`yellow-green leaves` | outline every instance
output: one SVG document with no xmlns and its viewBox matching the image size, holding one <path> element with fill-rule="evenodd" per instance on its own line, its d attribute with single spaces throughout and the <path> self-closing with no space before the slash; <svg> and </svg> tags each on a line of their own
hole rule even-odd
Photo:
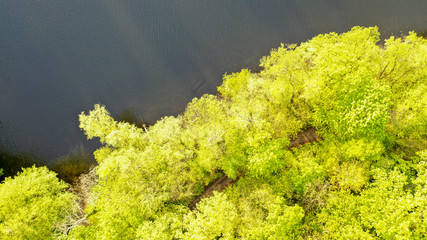
<svg viewBox="0 0 427 240">
<path fill-rule="evenodd" d="M 404 188 L 407 183 L 407 177 L 397 171 L 393 171 L 386 173 L 381 170 L 375 170 L 375 180 L 369 189 L 362 192 L 360 198 L 362 205 L 360 208 L 361 222 L 367 228 L 374 228 L 377 236 L 386 239 L 419 239 L 420 235 L 414 235 L 413 232 L 414 211 L 416 211 L 414 203 L 414 198 L 412 194 Z"/>
<path fill-rule="evenodd" d="M 230 97 L 234 97 L 238 96 L 240 92 L 245 90 L 248 86 L 247 85 L 251 77 L 251 74 L 249 70 L 245 69 L 244 69 L 239 73 L 234 73 L 230 75 L 225 75 L 224 78 L 223 83 L 219 88 L 218 86 L 218 90 L 223 96 Z"/>
<path fill-rule="evenodd" d="M 211 173 L 217 170 L 222 163 L 224 150 L 224 137 L 230 126 L 227 123 L 228 117 L 226 114 L 226 104 L 215 97 L 211 95 L 206 95 L 199 99 L 194 99 L 187 107 L 185 112 L 182 117 L 182 122 L 183 128 L 181 140 L 187 149 L 193 149 L 196 158 L 193 161 L 194 165 L 198 165 L 201 171 L 209 172 Z"/>
<path fill-rule="evenodd" d="M 376 66 L 381 61 L 376 57 L 380 49 L 376 44 L 379 35 L 377 28 L 360 28 L 356 27 L 349 32 L 341 35 L 331 34 L 318 36 L 306 43 L 301 45 L 301 48 L 313 52 L 311 59 L 312 67 L 304 84 L 304 97 L 313 107 L 315 111 L 313 117 L 314 124 L 323 132 L 330 132 L 343 138 L 384 135 L 384 129 L 389 117 L 390 104 L 388 87 L 376 82 L 375 75 Z"/>
<path fill-rule="evenodd" d="M 427 76 L 424 81 L 417 86 L 403 93 L 404 98 L 396 104 L 396 106 L 392 113 L 389 127 L 390 131 L 396 135 L 400 139 L 399 144 L 421 150 L 427 147 L 427 143 L 426 139 L 427 135 Z"/>
<path fill-rule="evenodd" d="M 319 215 L 319 219 L 322 225 L 323 237 L 338 239 L 344 239 L 349 238 L 354 239 L 361 238 L 366 239 L 376 237 L 383 239 L 422 239 L 427 236 L 426 229 L 426 221 L 424 216 L 426 212 L 425 201 L 420 199 L 425 198 L 425 191 L 423 194 L 421 185 L 415 189 L 411 190 L 408 184 L 408 178 L 403 174 L 395 170 L 388 172 L 381 169 L 373 170 L 374 177 L 371 184 L 357 196 L 348 191 L 344 191 L 332 192 L 329 198 L 326 206 Z M 420 184 L 422 181 L 415 181 L 415 184 Z M 411 193 L 415 190 L 415 194 Z"/>
<path fill-rule="evenodd" d="M 384 138 L 386 125 L 390 117 L 390 107 L 391 103 L 389 97 L 389 92 L 387 88 L 378 84 L 373 85 L 368 81 L 359 85 L 358 83 L 353 83 L 352 87 L 344 88 L 344 92 L 338 92 L 338 94 L 342 96 L 339 100 L 338 105 L 326 113 L 326 118 L 332 131 L 340 137 L 346 139 L 358 137 Z"/>
<path fill-rule="evenodd" d="M 225 76 L 217 96 L 205 95 L 189 103 L 184 113 L 176 117 L 165 117 L 145 131 L 132 125 L 114 121 L 106 109 L 98 104 L 89 114 L 80 114 L 80 126 L 90 138 L 98 137 L 105 146 L 95 152 L 99 181 L 92 191 L 92 204 L 88 208 L 90 226 L 73 229 L 76 238 L 122 239 L 215 239 L 219 238 L 270 239 L 322 238 L 327 239 L 373 239 L 377 237 L 388 239 L 425 239 L 427 207 L 425 150 L 427 146 L 427 42 L 412 33 L 403 38 L 390 38 L 380 47 L 378 28 L 355 27 L 351 31 L 341 34 L 333 33 L 321 35 L 299 45 L 282 45 L 261 60 L 262 71 L 253 74 L 247 69 Z M 210 182 L 223 173 L 237 181 L 230 189 L 200 201 L 195 212 L 189 212 L 187 206 Z M 314 126 L 324 140 L 318 143 L 312 143 L 288 150 L 289 141 L 300 131 Z"/>
<path fill-rule="evenodd" d="M 318 36 L 298 46 L 294 45 L 289 47 L 282 46 L 271 52 L 270 56 L 263 58 L 261 65 L 265 68 L 260 74 L 264 80 L 270 84 L 270 99 L 281 101 L 292 109 L 298 109 L 293 115 L 300 115 L 302 119 L 311 114 L 311 122 L 324 134 L 330 134 L 346 139 L 365 137 L 384 139 L 385 127 L 394 111 L 398 99 L 405 100 L 408 92 L 412 95 L 417 95 L 416 88 L 421 89 L 420 84 L 425 84 L 427 77 L 427 64 L 426 41 L 412 33 L 403 39 L 391 37 L 382 49 L 378 44 L 379 34 L 377 27 L 369 28 L 355 27 L 351 31 L 341 34 L 332 33 Z M 411 108 L 418 114 L 420 107 L 406 101 L 405 107 L 398 103 L 398 113 Z M 289 100 L 285 100 L 284 96 L 290 96 Z M 421 97 L 418 102 L 423 102 Z M 407 116 L 405 123 L 409 120 Z"/>
<path fill-rule="evenodd" d="M 331 183 L 340 189 L 345 190 L 350 190 L 356 193 L 360 192 L 368 181 L 369 177 L 367 171 L 367 169 L 363 167 L 363 165 L 358 162 L 344 162 L 334 171 L 336 171 L 331 177 Z"/>
<path fill-rule="evenodd" d="M 111 117 L 109 112 L 107 111 L 105 107 L 98 104 L 96 104 L 94 110 L 91 110 L 87 116 L 83 113 L 79 114 L 80 127 L 86 134 L 89 140 L 95 137 L 100 138 L 101 143 L 103 143 L 113 147 L 123 147 L 129 146 L 142 147 L 144 144 L 143 133 L 142 129 L 128 123 L 122 122 L 117 122 Z"/>
<path fill-rule="evenodd" d="M 254 149 L 251 149 L 250 153 L 248 157 L 248 170 L 250 175 L 257 177 L 271 178 L 273 174 L 277 174 L 282 167 L 287 163 L 288 159 L 285 159 L 292 157 L 290 153 L 285 150 L 287 145 L 289 145 L 289 139 L 280 139 L 276 140 L 270 141 Z"/>
<path fill-rule="evenodd" d="M 183 206 L 172 206 L 171 209 L 167 208 L 162 212 L 157 214 L 152 221 L 150 220 L 144 222 L 139 228 L 137 232 L 137 239 L 146 240 L 158 240 L 181 239 L 184 228 L 184 218 L 187 213 L 188 215 L 188 209 Z"/>
<path fill-rule="evenodd" d="M 269 185 L 253 178 L 242 178 L 228 193 L 231 199 L 234 202 L 239 214 L 239 220 L 236 232 L 238 237 L 244 239 L 293 239 L 299 236 L 301 228 L 301 222 L 304 215 L 304 211 L 299 205 L 291 206 L 287 206 L 285 198 L 274 193 Z"/>
<path fill-rule="evenodd" d="M 386 40 L 385 48 L 381 54 L 383 60 L 381 72 L 379 74 L 379 78 L 383 79 L 385 83 L 389 84 L 393 92 L 393 99 L 400 99 L 406 95 L 406 91 L 421 83 L 425 84 L 427 75 L 427 40 L 421 37 L 417 37 L 415 33 L 412 32 L 403 39 L 392 37 Z"/>
<path fill-rule="evenodd" d="M 191 213 L 187 215 L 185 222 L 187 232 L 183 234 L 183 239 L 214 239 L 218 238 L 223 239 L 235 239 L 235 231 L 239 224 L 239 220 L 236 207 L 227 197 L 224 193 L 217 193 L 212 197 L 201 201 L 197 206 L 197 210 L 195 213 Z"/>
<path fill-rule="evenodd" d="M 85 133 L 90 140 L 95 137 L 99 137 L 101 142 L 105 142 L 106 141 L 105 137 L 112 131 L 117 129 L 117 124 L 111 116 L 109 112 L 104 108 L 106 107 L 96 104 L 94 110 L 89 111 L 89 115 L 85 115 L 83 111 L 79 116 L 80 128 L 85 131 Z"/>
<path fill-rule="evenodd" d="M 66 221 L 67 215 L 71 213 L 76 204 L 74 195 L 66 191 L 68 185 L 56 178 L 56 174 L 50 171 L 45 167 L 39 168 L 33 167 L 31 168 L 23 169 L 23 171 L 13 178 L 7 178 L 4 182 L 0 184 L 0 239 L 53 239 L 63 234 L 58 226 L 63 225 L 67 225 Z"/>
</svg>

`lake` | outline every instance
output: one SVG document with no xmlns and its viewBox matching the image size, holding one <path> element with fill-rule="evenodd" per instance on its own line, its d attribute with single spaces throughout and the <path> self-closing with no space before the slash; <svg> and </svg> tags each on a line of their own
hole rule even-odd
<svg viewBox="0 0 427 240">
<path fill-rule="evenodd" d="M 78 113 L 92 109 L 95 103 L 102 103 L 116 117 L 127 114 L 151 123 L 167 115 L 176 115 L 183 111 L 189 101 L 206 93 L 214 94 L 221 83 L 223 74 L 238 71 L 243 68 L 256 68 L 261 57 L 267 54 L 281 43 L 299 43 L 319 34 L 333 31 L 341 33 L 356 25 L 367 26 L 378 26 L 383 37 L 405 34 L 410 30 L 419 31 L 427 29 L 427 0 L 352 0 L 273 0 L 269 1 L 241 0 L 168 0 L 159 0 L 0 0 L 0 147 L 3 152 L 33 154 L 47 163 L 51 163 L 60 157 L 68 154 L 72 149 L 81 148 L 91 151 L 98 146 L 96 141 L 88 141 L 78 126 Z"/>
</svg>

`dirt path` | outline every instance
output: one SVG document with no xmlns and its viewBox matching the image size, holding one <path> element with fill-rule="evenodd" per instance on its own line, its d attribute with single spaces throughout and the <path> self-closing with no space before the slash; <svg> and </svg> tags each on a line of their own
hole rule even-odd
<svg viewBox="0 0 427 240">
<path fill-rule="evenodd" d="M 239 177 L 238 177 L 234 180 L 230 178 L 226 177 L 228 176 L 224 174 L 222 176 L 207 186 L 202 194 L 197 198 L 192 201 L 189 206 L 190 210 L 194 210 L 195 209 L 197 204 L 204 198 L 212 196 L 214 191 L 220 192 L 224 190 L 229 186 L 231 185 L 239 179 Z"/>
<path fill-rule="evenodd" d="M 191 202 L 189 206 L 190 210 L 196 209 L 196 205 L 204 198 L 212 196 L 214 191 L 218 191 L 219 192 L 224 191 L 227 187 L 231 185 L 239 179 L 239 176 L 234 180 L 230 178 L 224 173 L 222 176 L 207 186 L 202 194 Z M 288 149 L 292 149 L 302 145 L 310 143 L 315 141 L 319 141 L 323 139 L 317 134 L 316 128 L 310 128 L 297 134 L 296 138 L 292 139 L 289 145 Z"/>
<path fill-rule="evenodd" d="M 310 143 L 315 141 L 319 141 L 323 139 L 317 134 L 317 132 L 315 128 L 310 128 L 302 132 L 298 133 L 297 137 L 295 139 L 291 140 L 291 142 L 288 148 L 288 149 L 292 149 L 302 145 Z"/>
</svg>

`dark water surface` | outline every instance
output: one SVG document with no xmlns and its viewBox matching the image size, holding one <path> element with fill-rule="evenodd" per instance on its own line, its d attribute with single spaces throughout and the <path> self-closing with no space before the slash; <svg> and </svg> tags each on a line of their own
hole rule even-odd
<svg viewBox="0 0 427 240">
<path fill-rule="evenodd" d="M 384 38 L 394 34 L 406 33 L 410 30 L 421 31 L 427 29 L 427 0 L 327 0 L 323 1 L 313 0 L 215 0 L 150 0 L 0 0 L 0 150 L 15 153 L 33 153 L 50 163 L 81 145 L 90 150 L 95 145 L 88 142 L 78 127 L 78 113 L 92 109 L 95 103 L 103 103 L 116 117 L 123 111 L 133 112 L 137 118 L 153 122 L 166 115 L 177 115 L 193 97 L 198 97 L 205 93 L 215 93 L 224 73 L 257 66 L 259 59 L 282 42 L 293 43 L 304 41 L 320 33 L 348 31 L 354 25 L 369 26 L 378 25 Z"/>
</svg>

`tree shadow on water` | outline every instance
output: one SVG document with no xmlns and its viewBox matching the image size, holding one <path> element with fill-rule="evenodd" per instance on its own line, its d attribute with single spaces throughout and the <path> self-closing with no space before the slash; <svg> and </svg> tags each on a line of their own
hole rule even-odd
<svg viewBox="0 0 427 240">
<path fill-rule="evenodd" d="M 96 165 L 96 162 L 94 158 L 92 153 L 90 153 L 81 145 L 73 149 L 66 155 L 61 157 L 51 166 L 48 167 L 57 173 L 59 178 L 68 183 L 72 184 L 80 175 L 88 172 L 92 166 Z"/>
<path fill-rule="evenodd" d="M 18 172 L 22 171 L 22 168 L 30 167 L 34 165 L 39 166 L 38 162 L 40 162 L 37 157 L 33 154 L 27 153 L 15 153 L 11 151 L 6 150 L 3 148 L 1 149 L 0 150 L 0 169 L 2 169 L 3 173 L 4 174 L 0 176 L 0 182 L 4 182 L 2 181 L 7 177 L 11 177 L 15 176 Z"/>
<path fill-rule="evenodd" d="M 138 115 L 137 117 L 136 111 L 135 111 L 132 109 L 125 109 L 119 114 L 114 118 L 117 119 L 118 122 L 126 122 L 130 124 L 132 124 L 140 128 L 142 128 L 146 130 L 151 124 L 146 121 L 140 116 Z"/>
<path fill-rule="evenodd" d="M 425 39 L 427 39 L 427 29 L 417 32 L 417 35 L 423 37 Z"/>
</svg>

